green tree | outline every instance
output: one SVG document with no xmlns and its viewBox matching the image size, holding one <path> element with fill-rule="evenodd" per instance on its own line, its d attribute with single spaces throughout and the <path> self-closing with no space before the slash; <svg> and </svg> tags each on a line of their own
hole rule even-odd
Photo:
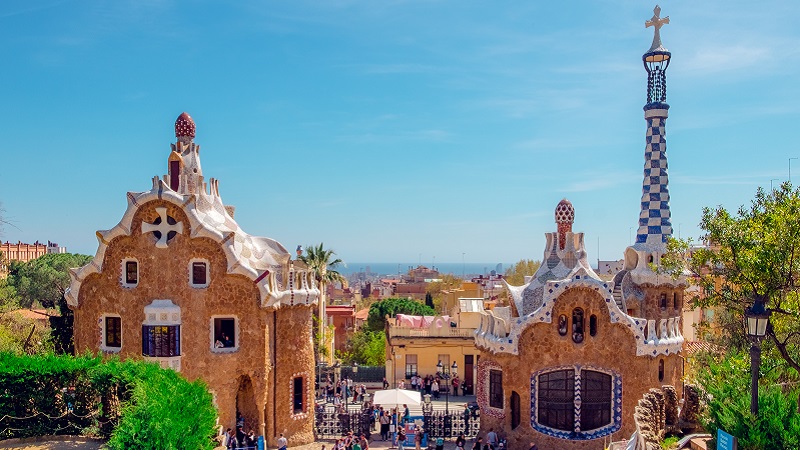
<svg viewBox="0 0 800 450">
<path fill-rule="evenodd" d="M 305 250 L 305 254 L 299 256 L 299 260 L 305 263 L 306 265 L 313 273 L 320 291 L 320 297 L 318 303 L 317 317 L 319 318 L 315 331 L 318 335 L 314 338 L 319 345 L 317 349 L 317 354 L 327 356 L 329 353 L 327 346 L 324 349 L 321 347 L 331 340 L 326 334 L 326 329 L 323 325 L 327 322 L 325 310 L 326 302 L 326 288 L 327 284 L 337 282 L 342 282 L 346 279 L 336 270 L 337 266 L 345 264 L 340 258 L 335 258 L 336 253 L 332 250 L 324 248 L 324 243 L 321 243 L 317 246 L 307 246 Z"/>
<path fill-rule="evenodd" d="M 702 240 L 706 245 L 695 248 L 690 241 L 671 240 L 662 263 L 665 269 L 674 275 L 683 274 L 688 270 L 692 282 L 700 287 L 700 294 L 692 299 L 693 306 L 716 309 L 715 326 L 721 333 L 719 339 L 724 347 L 746 349 L 749 345 L 744 325 L 744 311 L 757 300 L 765 302 L 772 312 L 764 344 L 765 360 L 774 359 L 793 369 L 794 376 L 800 375 L 800 190 L 794 190 L 788 182 L 770 192 L 759 189 L 749 207 L 741 206 L 735 215 L 722 207 L 704 208 L 700 227 L 704 232 Z"/>
<path fill-rule="evenodd" d="M 768 370 L 763 372 L 759 392 L 759 414 L 756 418 L 750 414 L 750 361 L 746 352 L 732 351 L 727 354 L 701 354 L 690 361 L 705 392 L 705 407 L 700 418 L 703 426 L 716 437 L 717 430 L 722 429 L 738 438 L 740 450 L 775 450 L 800 448 L 800 416 L 797 399 L 800 392 L 800 386 L 796 383 L 780 383 L 780 374 Z"/>
<path fill-rule="evenodd" d="M 78 254 L 66 253 L 62 254 L 48 254 L 24 263 L 11 263 L 8 282 L 15 290 L 20 307 L 30 308 L 36 305 L 40 305 L 45 308 L 57 308 L 60 314 L 50 316 L 51 336 L 56 352 L 69 354 L 74 352 L 73 339 L 73 328 L 74 314 L 68 307 L 64 295 L 70 283 L 69 269 L 83 266 L 91 260 L 91 256 Z"/>
<path fill-rule="evenodd" d="M 529 259 L 522 259 L 510 267 L 505 270 L 504 278 L 511 286 L 519 286 L 523 285 L 525 276 L 533 276 L 540 266 L 542 262 Z"/>
<path fill-rule="evenodd" d="M 376 331 L 370 331 L 365 329 L 361 329 L 353 333 L 348 340 L 346 353 L 341 358 L 346 365 L 351 365 L 354 363 L 371 366 L 381 366 L 385 364 L 385 350 L 386 340 L 384 330 Z"/>
<path fill-rule="evenodd" d="M 397 314 L 422 315 L 435 315 L 435 311 L 431 308 L 420 302 L 415 300 L 403 298 L 388 298 L 371 305 L 366 323 L 363 328 L 367 331 L 383 331 L 385 327 L 385 316 L 393 317 Z"/>
</svg>

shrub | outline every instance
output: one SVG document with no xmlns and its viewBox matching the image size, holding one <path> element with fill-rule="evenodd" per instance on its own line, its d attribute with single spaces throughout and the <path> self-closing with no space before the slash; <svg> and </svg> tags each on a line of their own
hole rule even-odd
<svg viewBox="0 0 800 450">
<path fill-rule="evenodd" d="M 97 434 L 101 437 L 110 437 L 109 447 L 113 449 L 212 449 L 214 445 L 216 414 L 211 395 L 201 381 L 188 382 L 175 372 L 141 361 L 121 361 L 115 357 L 105 361 L 99 357 L 87 355 L 77 357 L 48 355 L 34 356 L 20 356 L 0 352 L 0 439 L 55 434 Z"/>
</svg>

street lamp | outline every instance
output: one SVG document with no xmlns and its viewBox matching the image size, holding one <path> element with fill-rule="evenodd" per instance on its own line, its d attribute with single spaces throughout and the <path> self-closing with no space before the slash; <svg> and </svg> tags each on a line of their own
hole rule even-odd
<svg viewBox="0 0 800 450">
<path fill-rule="evenodd" d="M 753 306 L 745 310 L 745 314 L 748 336 L 751 340 L 751 347 L 750 351 L 751 361 L 751 413 L 754 417 L 758 415 L 758 380 L 761 361 L 761 342 L 765 336 L 768 323 L 771 312 L 765 308 L 766 298 L 762 295 L 756 295 Z"/>
<path fill-rule="evenodd" d="M 449 392 L 451 385 L 450 380 L 452 376 L 457 376 L 457 369 L 458 367 L 456 362 L 453 362 L 452 366 L 448 367 L 443 365 L 441 360 L 439 360 L 437 366 L 437 375 L 444 380 L 447 385 L 447 389 L 445 390 L 446 398 L 446 414 L 449 414 Z"/>
</svg>

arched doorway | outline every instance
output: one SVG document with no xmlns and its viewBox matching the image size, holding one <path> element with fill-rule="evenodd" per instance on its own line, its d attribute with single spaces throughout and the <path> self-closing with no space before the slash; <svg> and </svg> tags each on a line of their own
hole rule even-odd
<svg viewBox="0 0 800 450">
<path fill-rule="evenodd" d="M 245 375 L 240 377 L 238 381 L 238 388 L 236 396 L 236 413 L 237 425 L 243 423 L 243 430 L 246 432 L 252 429 L 258 433 L 259 427 L 259 416 L 256 404 L 253 386 L 250 377 Z"/>
</svg>

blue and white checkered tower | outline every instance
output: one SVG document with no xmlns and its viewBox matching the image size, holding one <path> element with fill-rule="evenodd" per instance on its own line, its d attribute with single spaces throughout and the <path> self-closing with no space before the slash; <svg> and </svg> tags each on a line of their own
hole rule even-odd
<svg viewBox="0 0 800 450">
<path fill-rule="evenodd" d="M 656 5 L 653 18 L 645 23 L 647 27 L 652 26 L 656 29 L 651 48 L 643 56 L 643 62 L 648 74 L 647 103 L 644 107 L 644 115 L 647 123 L 644 174 L 641 203 L 641 208 L 635 248 L 657 253 L 663 253 L 667 239 L 672 233 L 670 216 L 665 127 L 669 106 L 666 102 L 666 71 L 671 58 L 670 52 L 662 46 L 660 35 L 660 27 L 669 22 L 669 17 L 660 18 L 660 8 Z"/>
</svg>

